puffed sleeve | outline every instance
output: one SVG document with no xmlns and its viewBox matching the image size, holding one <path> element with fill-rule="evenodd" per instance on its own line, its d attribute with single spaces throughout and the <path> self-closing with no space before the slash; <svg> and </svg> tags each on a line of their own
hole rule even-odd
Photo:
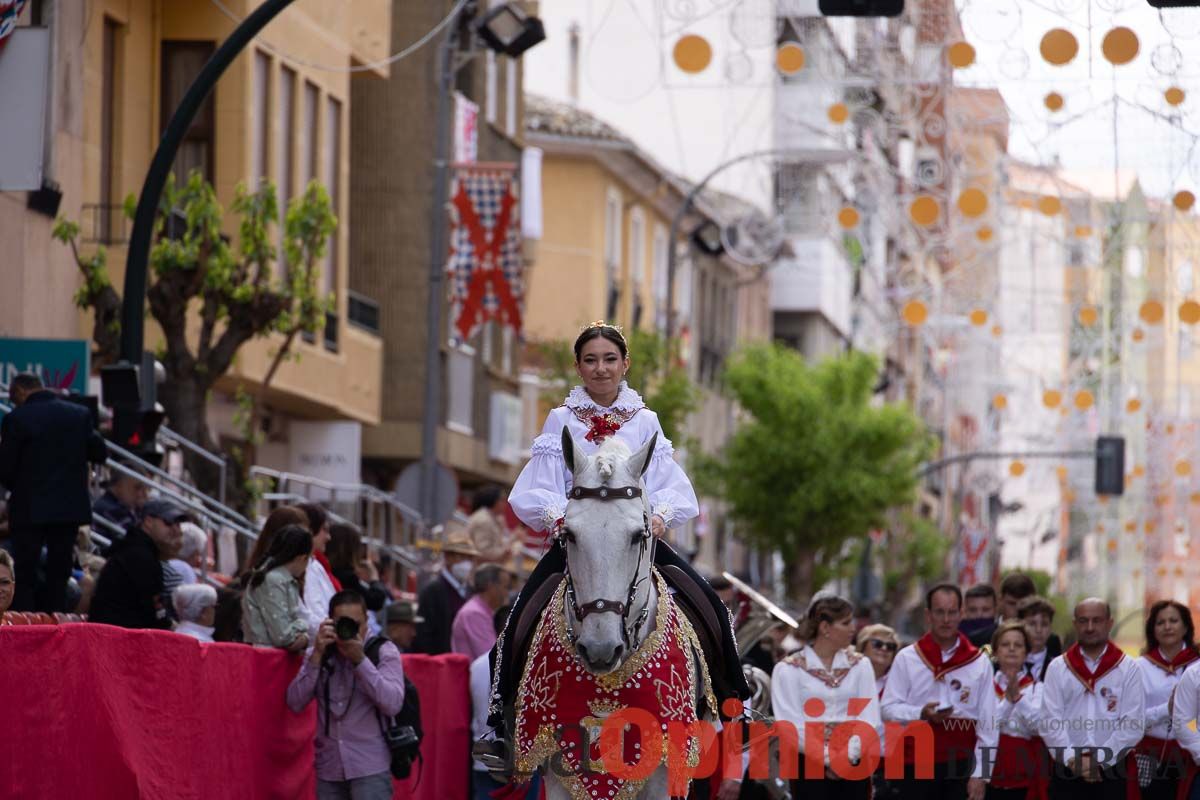
<svg viewBox="0 0 1200 800">
<path fill-rule="evenodd" d="M 674 449 L 670 440 L 665 437 L 656 415 L 646 412 L 646 418 L 652 421 L 653 429 L 646 434 L 646 438 L 657 431 L 658 438 L 650 465 L 642 478 L 650 497 L 651 513 L 662 518 L 668 528 L 678 527 L 699 514 L 698 500 L 690 481 L 679 465 L 673 458 Z"/>
<path fill-rule="evenodd" d="M 542 433 L 536 437 L 531 448 L 531 458 L 519 475 L 508 498 L 510 504 L 517 517 L 534 531 L 548 530 L 559 519 L 563 517 L 570 480 L 563 457 L 561 439 L 564 423 L 557 411 L 551 411 L 544 425 Z"/>
</svg>

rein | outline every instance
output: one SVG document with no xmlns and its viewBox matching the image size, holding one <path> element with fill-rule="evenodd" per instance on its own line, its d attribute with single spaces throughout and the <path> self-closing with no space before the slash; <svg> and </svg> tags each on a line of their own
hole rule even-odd
<svg viewBox="0 0 1200 800">
<path fill-rule="evenodd" d="M 595 613 L 614 613 L 620 616 L 622 624 L 622 635 L 627 653 L 632 653 L 642 643 L 636 636 L 648 617 L 650 596 L 649 592 L 630 630 L 629 618 L 638 591 L 647 578 L 639 577 L 642 562 L 649 551 L 651 565 L 656 541 L 650 530 L 648 513 L 643 509 L 643 528 L 637 564 L 624 601 L 601 598 L 582 605 L 577 602 L 569 561 L 566 538 L 560 533 L 557 540 L 564 552 L 566 592 L 576 619 L 581 623 L 589 615 Z M 574 486 L 569 493 L 570 499 L 594 499 L 602 501 L 625 500 L 643 497 L 642 489 L 638 487 L 588 487 Z M 566 625 L 568 638 L 574 646 L 578 639 L 570 618 L 567 614 Z"/>
</svg>

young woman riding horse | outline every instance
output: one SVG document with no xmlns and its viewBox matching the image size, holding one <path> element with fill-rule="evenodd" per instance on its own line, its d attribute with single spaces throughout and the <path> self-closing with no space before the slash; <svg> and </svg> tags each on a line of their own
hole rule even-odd
<svg viewBox="0 0 1200 800">
<path fill-rule="evenodd" d="M 610 436 L 636 452 L 655 439 L 642 480 L 648 502 L 648 526 L 654 538 L 698 515 L 698 503 L 690 481 L 672 457 L 673 447 L 663 433 L 656 415 L 623 380 L 630 363 L 627 344 L 619 328 L 599 322 L 585 328 L 574 344 L 575 364 L 583 385 L 573 388 L 563 405 L 552 410 L 532 447 L 532 454 L 508 498 L 518 518 L 535 530 L 546 530 L 558 543 L 573 476 L 563 454 L 564 429 L 573 438 L 583 457 L 591 457 Z M 706 640 L 704 630 L 698 630 L 718 703 L 730 696 L 745 700 L 751 695 L 740 666 L 728 612 L 717 595 L 690 565 L 660 539 L 652 549 L 653 561 L 667 583 L 699 619 L 711 622 L 697 627 L 711 630 Z M 503 706 L 513 703 L 529 642 L 520 642 L 515 629 L 533 598 L 537 597 L 538 612 L 550 601 L 542 585 L 567 571 L 564 545 L 550 547 L 524 586 L 493 654 L 493 696 L 489 724 L 504 731 Z M 621 661 L 621 653 L 589 653 L 594 662 L 586 666 L 598 673 Z M 514 652 L 525 644 L 525 652 Z"/>
</svg>

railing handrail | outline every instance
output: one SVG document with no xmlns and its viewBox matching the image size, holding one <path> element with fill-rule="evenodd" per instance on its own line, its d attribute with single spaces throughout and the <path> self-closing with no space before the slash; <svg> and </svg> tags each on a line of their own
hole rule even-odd
<svg viewBox="0 0 1200 800">
<path fill-rule="evenodd" d="M 180 489 L 197 497 L 205 504 L 213 506 L 220 515 L 233 519 L 250 528 L 254 527 L 252 522 L 242 514 L 206 494 L 198 488 L 184 482 L 111 441 L 106 441 L 107 446 L 110 451 L 114 451 L 124 459 L 132 462 L 140 468 L 165 480 Z M 107 463 L 110 467 L 113 461 L 110 457 Z"/>
<path fill-rule="evenodd" d="M 161 425 L 158 430 L 159 434 L 164 435 L 174 443 L 179 445 L 201 457 L 213 464 L 218 465 L 224 465 L 228 459 L 222 454 L 214 453 L 169 428 L 165 425 Z"/>
<path fill-rule="evenodd" d="M 248 537 L 252 540 L 257 540 L 257 533 L 247 521 L 245 525 L 219 510 L 213 510 L 164 486 L 155 484 L 137 471 L 113 459 L 109 459 L 106 464 L 109 468 L 149 486 L 154 486 L 157 490 L 186 508 L 192 510 L 202 517 L 211 518 L 223 527 L 229 528 Z M 201 495 L 207 499 L 215 505 L 211 498 Z"/>
<path fill-rule="evenodd" d="M 281 486 L 293 482 L 329 491 L 336 496 L 340 492 L 367 496 L 369 499 L 389 505 L 414 522 L 421 522 L 421 516 L 416 510 L 398 500 L 389 493 L 369 484 L 341 483 L 332 482 L 310 476 L 255 465 L 250 468 L 250 477 L 261 476 L 273 479 Z"/>
<path fill-rule="evenodd" d="M 363 542 L 369 543 L 380 549 L 390 553 L 394 558 L 415 571 L 421 569 L 421 565 L 418 559 L 404 550 L 401 545 L 390 544 L 380 539 L 365 534 L 361 537 Z M 272 493 L 263 493 L 262 499 L 268 501 L 304 502 L 309 499 L 302 495 L 285 492 L 276 492 Z M 325 510 L 331 520 L 336 523 L 349 525 L 361 529 L 359 525 L 353 521 L 346 518 L 327 508 Z"/>
</svg>

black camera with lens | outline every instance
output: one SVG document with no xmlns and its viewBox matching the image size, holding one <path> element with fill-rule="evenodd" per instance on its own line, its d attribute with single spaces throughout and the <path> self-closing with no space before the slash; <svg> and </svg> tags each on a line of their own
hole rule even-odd
<svg viewBox="0 0 1200 800">
<path fill-rule="evenodd" d="M 336 637 L 340 640 L 347 641 L 356 639 L 358 635 L 360 626 L 358 621 L 350 617 L 342 616 L 335 621 L 335 631 Z"/>
</svg>

